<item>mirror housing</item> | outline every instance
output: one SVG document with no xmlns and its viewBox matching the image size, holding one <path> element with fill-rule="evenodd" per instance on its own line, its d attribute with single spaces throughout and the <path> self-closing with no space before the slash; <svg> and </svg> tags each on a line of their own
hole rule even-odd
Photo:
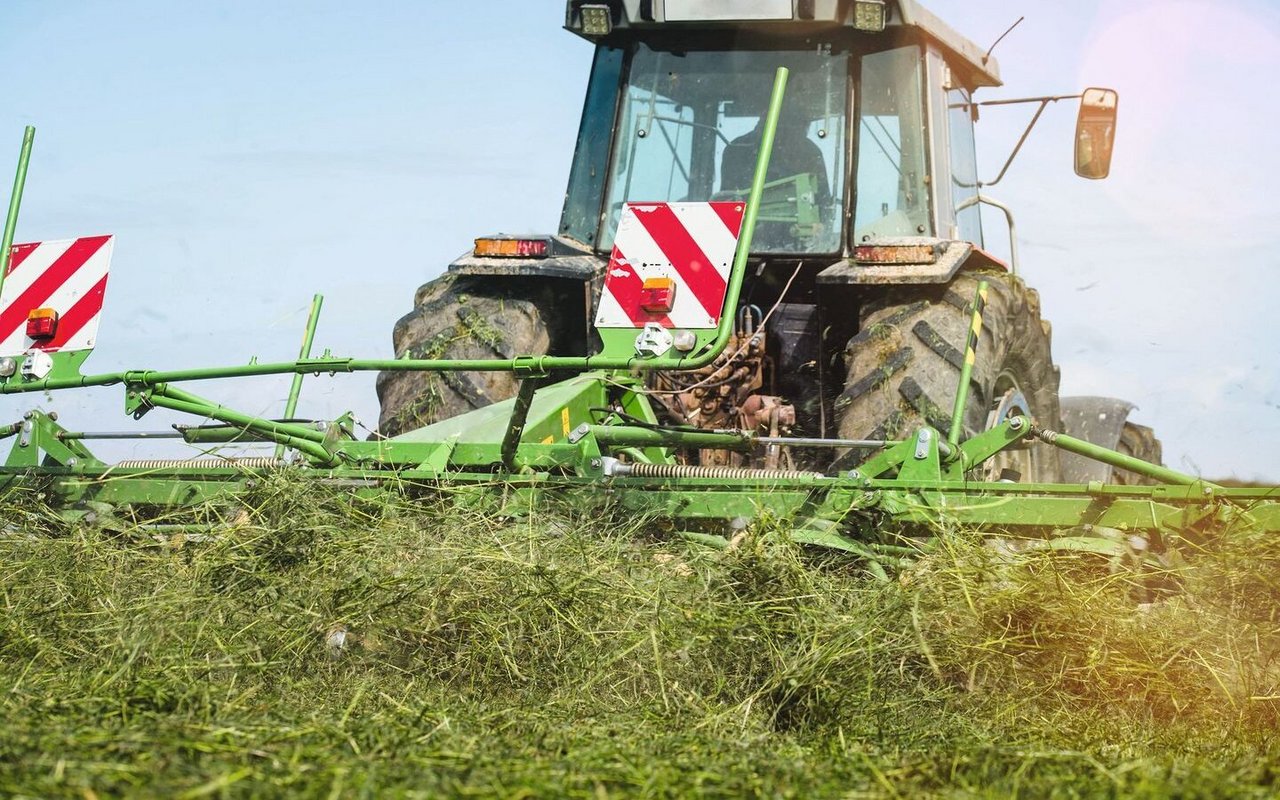
<svg viewBox="0 0 1280 800">
<path fill-rule="evenodd" d="M 1106 178 L 1109 174 L 1114 142 L 1118 103 L 1118 95 L 1115 90 L 1103 88 L 1088 88 L 1082 93 L 1077 122 L 1075 142 L 1075 173 L 1082 177 L 1095 180 Z"/>
</svg>

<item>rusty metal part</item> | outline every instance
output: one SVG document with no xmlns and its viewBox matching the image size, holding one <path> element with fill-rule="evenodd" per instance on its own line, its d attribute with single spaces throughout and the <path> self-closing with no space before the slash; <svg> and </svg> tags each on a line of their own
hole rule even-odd
<svg viewBox="0 0 1280 800">
<path fill-rule="evenodd" d="M 796 419 L 796 409 L 786 400 L 773 394 L 773 363 L 767 352 L 765 330 L 756 328 L 753 316 L 749 310 L 740 315 L 738 329 L 721 357 L 707 367 L 693 372 L 658 372 L 651 375 L 650 386 L 654 397 L 675 421 L 709 430 L 736 429 L 773 437 L 785 436 L 793 429 Z M 785 448 L 776 444 L 767 446 L 761 456 L 708 449 L 699 451 L 698 463 L 704 466 L 756 466 L 774 470 L 792 463 Z"/>
</svg>

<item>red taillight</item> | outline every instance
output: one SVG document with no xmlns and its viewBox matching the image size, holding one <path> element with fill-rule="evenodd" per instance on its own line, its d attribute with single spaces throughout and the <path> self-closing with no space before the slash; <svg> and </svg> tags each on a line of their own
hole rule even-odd
<svg viewBox="0 0 1280 800">
<path fill-rule="evenodd" d="M 56 333 L 59 315 L 53 308 L 39 308 L 33 310 L 29 313 L 26 325 L 26 336 L 34 340 L 51 339 Z"/>
<path fill-rule="evenodd" d="M 640 306 L 644 311 L 652 313 L 669 313 L 673 309 L 676 286 L 672 278 L 647 278 L 641 287 Z"/>
<path fill-rule="evenodd" d="M 548 239 L 541 238 L 481 237 L 475 240 L 474 255 L 481 257 L 545 257 L 548 253 Z"/>
</svg>

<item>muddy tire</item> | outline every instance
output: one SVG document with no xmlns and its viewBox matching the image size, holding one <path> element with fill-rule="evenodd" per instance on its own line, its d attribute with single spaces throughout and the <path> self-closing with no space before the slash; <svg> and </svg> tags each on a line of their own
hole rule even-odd
<svg viewBox="0 0 1280 800">
<path fill-rule="evenodd" d="M 1126 421 L 1121 433 L 1120 440 L 1116 447 L 1117 451 L 1155 465 L 1162 465 L 1162 444 L 1155 436 L 1152 428 Z M 1112 475 L 1112 482 L 1121 485 L 1154 485 L 1158 482 L 1153 479 L 1120 469 L 1114 469 Z"/>
<path fill-rule="evenodd" d="M 850 340 L 845 351 L 846 385 L 835 404 L 841 438 L 893 439 L 906 437 L 924 423 L 946 434 L 950 427 L 952 408 L 961 370 L 977 277 L 962 273 L 945 286 L 898 290 L 863 309 L 861 330 Z M 966 438 L 989 428 L 1010 414 L 1025 413 L 1047 428 L 1059 425 L 1058 371 L 1052 362 L 1049 325 L 1041 320 L 1038 295 L 1013 275 L 984 275 L 990 286 L 963 425 Z M 995 480 L 1005 468 L 1018 472 L 1022 482 L 1057 482 L 1061 476 L 1057 450 L 1040 442 L 1021 449 L 1008 451 L 986 463 L 984 477 Z"/>
<path fill-rule="evenodd" d="M 415 309 L 396 323 L 392 336 L 396 357 L 422 359 L 508 359 L 520 355 L 536 355 L 549 352 L 550 334 L 542 309 L 548 307 L 540 292 L 527 296 L 515 296 L 513 291 L 528 287 L 516 282 L 499 283 L 446 275 L 421 287 L 415 297 Z M 376 383 L 381 406 L 379 433 L 389 437 L 515 396 L 519 384 L 509 372 L 381 372 Z"/>
</svg>

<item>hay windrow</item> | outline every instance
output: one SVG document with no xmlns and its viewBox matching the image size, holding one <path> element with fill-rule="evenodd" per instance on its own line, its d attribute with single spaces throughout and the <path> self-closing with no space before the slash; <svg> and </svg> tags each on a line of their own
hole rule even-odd
<svg viewBox="0 0 1280 800">
<path fill-rule="evenodd" d="M 19 796 L 508 796 L 512 797 L 1121 796 L 1268 796 L 1277 773 L 1272 743 L 1280 709 L 1280 623 L 1276 618 L 1280 548 L 1245 535 L 1194 554 L 1177 571 L 1177 591 L 1141 598 L 1135 577 L 1081 555 L 993 550 L 976 534 L 957 533 L 887 585 L 868 578 L 856 562 L 802 550 L 763 528 L 726 552 L 667 538 L 645 520 L 602 518 L 565 507 L 529 513 L 453 499 L 359 501 L 318 487 L 271 481 L 238 504 L 212 506 L 146 526 L 101 509 L 68 523 L 28 490 L 0 497 L 0 794 Z"/>
</svg>

